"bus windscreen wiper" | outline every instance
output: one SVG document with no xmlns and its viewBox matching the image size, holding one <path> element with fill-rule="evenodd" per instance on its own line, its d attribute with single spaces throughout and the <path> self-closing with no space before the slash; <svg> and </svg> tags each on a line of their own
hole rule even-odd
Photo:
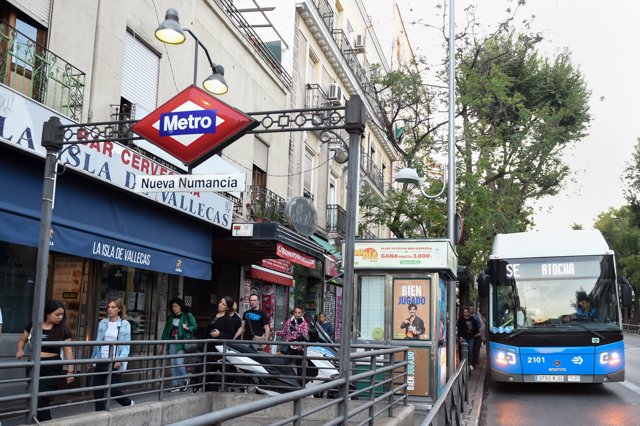
<svg viewBox="0 0 640 426">
<path fill-rule="evenodd" d="M 606 338 L 602 335 L 580 323 L 574 322 L 572 322 L 567 325 L 575 326 L 574 325 L 579 327 L 590 332 L 594 335 L 602 340 L 606 340 Z"/>
</svg>

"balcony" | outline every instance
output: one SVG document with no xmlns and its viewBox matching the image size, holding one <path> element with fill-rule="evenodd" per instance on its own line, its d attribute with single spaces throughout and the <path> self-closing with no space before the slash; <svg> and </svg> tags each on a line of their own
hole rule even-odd
<svg viewBox="0 0 640 426">
<path fill-rule="evenodd" d="M 326 27 L 331 31 L 333 30 L 334 18 L 334 12 L 328 0 L 318 0 L 316 3 L 316 7 L 318 10 Z"/>
<path fill-rule="evenodd" d="M 306 92 L 305 107 L 310 109 L 317 108 L 324 108 L 328 107 L 330 103 L 326 94 L 319 84 L 306 84 Z"/>
<path fill-rule="evenodd" d="M 339 234 L 343 236 L 346 234 L 346 210 L 340 206 L 336 204 L 328 204 L 327 206 L 326 215 L 327 219 L 326 230 L 329 233 L 335 233 Z"/>
<path fill-rule="evenodd" d="M 314 195 L 310 191 L 305 188 L 304 190 L 303 188 L 303 197 L 309 199 L 312 203 L 314 200 Z"/>
<path fill-rule="evenodd" d="M 368 154 L 363 154 L 361 160 L 361 166 L 366 176 L 380 192 L 382 194 L 384 194 L 384 182 L 383 175 L 381 171 L 373 161 Z"/>
<path fill-rule="evenodd" d="M 0 83 L 5 85 L 47 106 L 74 120 L 79 121 L 82 113 L 85 82 L 85 73 L 76 68 L 6 23 L 0 21 Z"/>
<path fill-rule="evenodd" d="M 233 203 L 233 213 L 238 216 L 242 216 L 243 211 L 242 206 L 242 199 L 235 196 L 229 193 L 225 192 L 218 193 L 218 194 Z"/>
<path fill-rule="evenodd" d="M 286 203 L 284 199 L 263 186 L 250 186 L 251 200 L 251 204 L 248 206 L 250 215 L 253 220 L 261 222 L 275 222 L 285 224 L 287 223 L 285 211 Z"/>
</svg>

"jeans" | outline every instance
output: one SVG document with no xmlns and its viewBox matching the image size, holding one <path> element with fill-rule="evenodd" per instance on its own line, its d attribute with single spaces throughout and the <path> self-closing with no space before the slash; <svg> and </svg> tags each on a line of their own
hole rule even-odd
<svg viewBox="0 0 640 426">
<path fill-rule="evenodd" d="M 184 357 L 178 357 L 176 358 L 171 358 L 172 372 L 172 377 L 186 376 L 187 372 L 184 364 Z M 184 350 L 177 350 L 177 344 L 169 344 L 169 355 L 183 355 L 185 354 Z M 180 379 L 172 379 L 172 387 L 176 387 L 180 385 L 188 379 L 182 378 Z"/>
<path fill-rule="evenodd" d="M 468 355 L 467 359 L 468 361 L 468 365 L 471 366 L 475 365 L 475 338 L 473 337 L 471 338 L 463 338 L 463 340 L 467 343 L 468 347 Z M 461 349 L 462 351 L 462 347 L 461 345 Z M 461 357 L 462 359 L 462 355 L 461 353 Z"/>
<path fill-rule="evenodd" d="M 107 378 L 108 364 L 104 363 L 97 363 L 95 369 L 95 373 L 103 373 L 93 376 L 93 386 L 102 386 L 106 384 Z M 110 396 L 123 406 L 129 406 L 132 402 L 122 391 L 119 387 L 114 388 L 112 387 L 110 391 Z M 106 400 L 100 401 L 97 400 L 105 397 L 106 389 L 94 389 L 95 405 L 96 412 L 106 410 Z M 121 374 L 115 370 L 113 370 L 111 378 L 111 385 L 117 385 L 121 383 Z"/>
</svg>

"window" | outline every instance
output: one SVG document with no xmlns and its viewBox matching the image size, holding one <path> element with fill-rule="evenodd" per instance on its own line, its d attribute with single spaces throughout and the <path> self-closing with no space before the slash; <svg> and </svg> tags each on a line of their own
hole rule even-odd
<svg viewBox="0 0 640 426">
<path fill-rule="evenodd" d="M 3 325 L 3 333 L 21 333 L 31 319 L 37 256 L 37 249 L 30 247 L 4 242 L 0 242 L 0 307 L 2 311 Z"/>
<path fill-rule="evenodd" d="M 131 31 L 127 31 L 125 38 L 121 93 L 123 99 L 136 106 L 134 109 L 136 120 L 144 117 L 156 109 L 159 74 L 159 55 L 149 47 Z"/>
<path fill-rule="evenodd" d="M 360 313 L 359 332 L 357 337 L 366 340 L 374 340 L 379 334 L 378 329 L 384 330 L 385 324 L 384 293 L 384 276 L 363 276 L 360 280 Z"/>
<path fill-rule="evenodd" d="M 254 187 L 258 186 L 266 188 L 267 184 L 267 173 L 255 165 L 253 167 L 252 181 Z"/>
<path fill-rule="evenodd" d="M 305 197 L 307 193 L 312 195 L 314 193 L 313 188 L 314 159 L 314 154 L 306 150 L 305 154 L 304 169 L 304 185 Z"/>
</svg>

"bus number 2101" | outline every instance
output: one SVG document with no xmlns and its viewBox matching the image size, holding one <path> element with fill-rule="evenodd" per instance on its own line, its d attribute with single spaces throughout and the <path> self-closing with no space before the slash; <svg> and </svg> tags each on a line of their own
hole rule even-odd
<svg viewBox="0 0 640 426">
<path fill-rule="evenodd" d="M 527 363 L 530 364 L 536 364 L 545 363 L 545 357 L 543 356 L 531 356 L 527 357 Z"/>
</svg>

